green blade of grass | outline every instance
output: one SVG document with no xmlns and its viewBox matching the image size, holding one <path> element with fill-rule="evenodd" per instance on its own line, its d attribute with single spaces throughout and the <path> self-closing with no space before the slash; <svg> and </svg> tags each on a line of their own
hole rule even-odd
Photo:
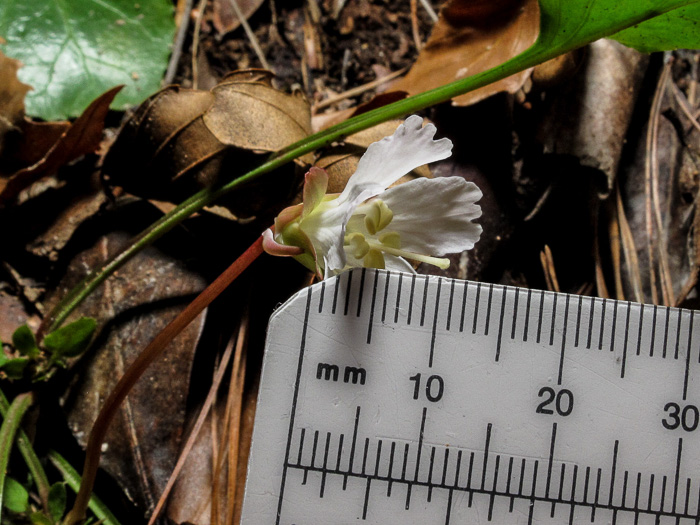
<svg viewBox="0 0 700 525">
<path fill-rule="evenodd" d="M 47 476 L 39 459 L 34 450 L 30 440 L 24 431 L 20 428 L 17 435 L 16 443 L 21 454 L 29 470 L 36 485 L 38 494 L 41 501 L 43 510 L 48 513 L 48 497 L 50 486 Z M 0 414 L 5 418 L 10 407 L 10 404 L 2 390 L 0 390 Z"/>
<path fill-rule="evenodd" d="M 60 471 L 65 481 L 72 490 L 77 493 L 80 487 L 81 482 L 81 478 L 79 474 L 70 464 L 67 460 L 54 450 L 49 451 L 48 456 L 53 465 Z M 120 523 L 105 504 L 93 493 L 90 498 L 88 506 L 98 519 L 105 525 L 120 525 Z"/>
<path fill-rule="evenodd" d="M 0 516 L 1 516 L 3 505 L 3 495 L 7 468 L 13 443 L 22 418 L 32 403 L 32 398 L 31 394 L 25 393 L 17 396 L 9 406 L 7 411 L 3 415 L 3 422 L 0 428 Z"/>
</svg>

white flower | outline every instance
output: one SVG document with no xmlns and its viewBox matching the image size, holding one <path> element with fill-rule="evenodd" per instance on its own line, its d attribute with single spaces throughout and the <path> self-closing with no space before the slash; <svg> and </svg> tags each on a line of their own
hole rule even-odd
<svg viewBox="0 0 700 525">
<path fill-rule="evenodd" d="M 478 240 L 483 228 L 471 221 L 481 216 L 481 208 L 475 204 L 483 195 L 477 186 L 459 177 L 421 178 L 387 189 L 394 182 L 417 167 L 450 157 L 452 145 L 449 139 L 432 140 L 437 129 L 431 123 L 422 128 L 422 118 L 413 115 L 399 126 L 394 134 L 370 145 L 341 194 L 326 195 L 328 176 L 321 168 L 312 168 L 306 175 L 303 193 L 303 203 L 283 210 L 275 220 L 275 228 L 264 233 L 263 247 L 269 254 L 293 256 L 320 276 L 327 278 L 352 267 L 371 267 L 414 272 L 409 260 L 429 263 L 444 269 L 449 266 L 449 260 L 434 256 L 470 250 Z"/>
</svg>

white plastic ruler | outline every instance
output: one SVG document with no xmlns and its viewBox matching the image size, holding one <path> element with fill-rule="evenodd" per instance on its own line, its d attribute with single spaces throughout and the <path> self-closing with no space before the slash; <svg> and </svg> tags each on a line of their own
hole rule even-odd
<svg viewBox="0 0 700 525">
<path fill-rule="evenodd" d="M 700 379 L 700 322 L 691 311 L 376 270 L 356 270 L 302 290 L 275 312 L 270 323 L 241 523 L 246 525 L 387 524 L 439 524 L 700 523 Z"/>
</svg>

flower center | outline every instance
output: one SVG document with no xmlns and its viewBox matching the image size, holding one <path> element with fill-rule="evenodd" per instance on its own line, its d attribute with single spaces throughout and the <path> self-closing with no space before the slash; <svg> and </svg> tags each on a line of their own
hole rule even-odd
<svg viewBox="0 0 700 525">
<path fill-rule="evenodd" d="M 401 236 L 399 232 L 389 231 L 376 235 L 389 225 L 393 219 L 393 213 L 386 203 L 380 199 L 375 199 L 358 207 L 356 214 L 364 214 L 364 225 L 367 231 L 372 237 L 366 237 L 363 232 L 348 230 L 343 241 L 349 253 L 357 259 L 363 259 L 363 267 L 385 269 L 384 253 L 433 265 L 446 270 L 450 264 L 449 259 L 433 257 L 426 255 L 411 252 L 401 249 Z"/>
</svg>

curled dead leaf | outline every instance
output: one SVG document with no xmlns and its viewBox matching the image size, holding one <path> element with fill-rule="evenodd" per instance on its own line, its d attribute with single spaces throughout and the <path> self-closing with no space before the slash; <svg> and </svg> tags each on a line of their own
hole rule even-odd
<svg viewBox="0 0 700 525">
<path fill-rule="evenodd" d="M 406 91 L 412 95 L 488 70 L 523 52 L 535 42 L 539 33 L 539 5 L 537 0 L 451 0 L 444 7 L 429 39 L 409 73 L 394 84 L 393 88 Z M 471 105 L 496 93 L 505 92 L 514 93 L 520 89 L 532 71 L 526 70 L 502 80 L 453 99 L 453 105 L 462 106 Z"/>
<path fill-rule="evenodd" d="M 290 95 L 271 87 L 271 74 L 264 77 L 258 76 L 247 79 L 236 76 L 229 76 L 212 90 L 214 97 L 214 104 L 203 116 L 204 123 L 214 136 L 223 144 L 249 150 L 271 152 L 279 150 L 311 134 L 310 108 L 308 103 L 302 96 Z M 309 163 L 312 157 L 306 155 L 305 161 Z"/>
<path fill-rule="evenodd" d="M 180 202 L 197 191 L 231 179 L 261 163 L 260 153 L 278 150 L 307 136 L 311 131 L 309 104 L 304 99 L 275 90 L 271 85 L 270 72 L 258 70 L 245 70 L 229 75 L 211 91 L 199 91 L 172 86 L 165 88 L 143 103 L 125 124 L 105 160 L 103 171 L 112 182 L 141 197 L 174 202 Z M 298 184 L 293 176 L 294 168 L 289 166 L 280 170 L 271 185 L 269 177 L 263 186 L 259 183 L 247 185 L 244 189 L 218 203 L 227 207 L 237 216 L 245 217 L 269 209 L 272 201 L 288 199 Z"/>
<path fill-rule="evenodd" d="M 93 101 L 70 127 L 66 128 L 41 159 L 32 165 L 18 171 L 5 180 L 4 186 L 0 192 L 0 205 L 7 205 L 15 201 L 21 191 L 40 179 L 53 173 L 61 167 L 83 155 L 93 152 L 98 149 L 101 141 L 105 121 L 111 102 L 123 86 L 118 86 L 111 89 Z M 53 137 L 60 126 L 53 126 L 43 130 L 47 135 L 44 139 Z M 33 134 L 39 133 L 39 128 L 32 128 L 32 132 L 24 139 L 31 139 Z"/>
</svg>

